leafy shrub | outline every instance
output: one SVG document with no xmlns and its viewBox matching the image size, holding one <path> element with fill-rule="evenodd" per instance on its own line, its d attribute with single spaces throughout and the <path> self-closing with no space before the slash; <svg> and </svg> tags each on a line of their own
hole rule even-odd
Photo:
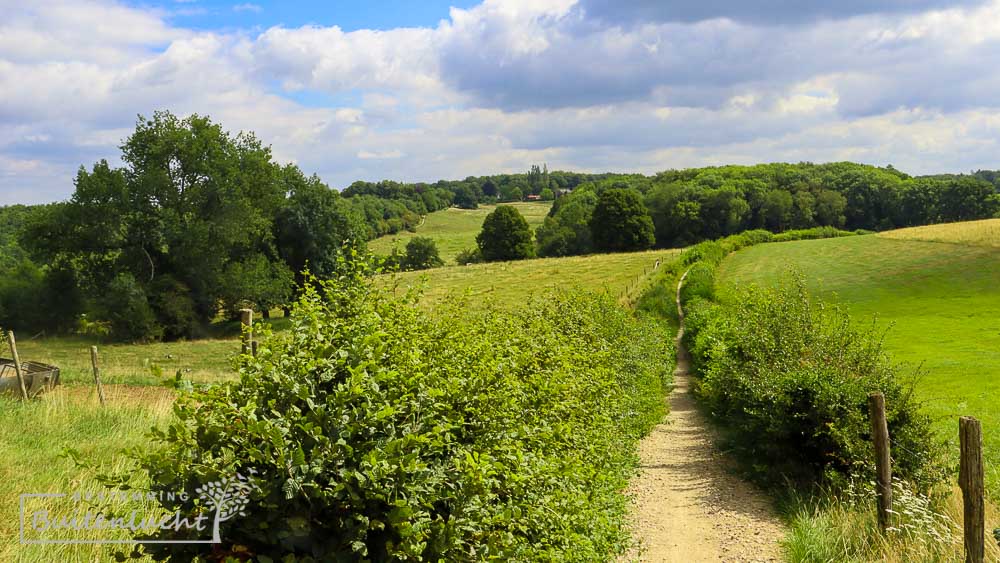
<svg viewBox="0 0 1000 563">
<path fill-rule="evenodd" d="M 23 259 L 12 269 L 5 271 L 0 281 L 0 326 L 7 330 L 24 331 L 35 333 L 43 331 L 61 332 L 71 329 L 75 319 L 82 307 L 82 301 L 72 272 L 67 269 L 52 267 L 42 269 L 28 259 Z"/>
<path fill-rule="evenodd" d="M 402 267 L 406 270 L 419 270 L 432 268 L 442 266 L 443 262 L 439 255 L 438 249 L 434 240 L 427 237 L 414 237 L 406 244 L 406 252 L 402 259 Z"/>
<path fill-rule="evenodd" d="M 240 357 L 240 381 L 191 394 L 177 405 L 177 421 L 156 436 L 160 447 L 141 457 L 156 492 L 194 489 L 224 476 L 256 470 L 255 485 L 245 516 L 224 522 L 220 554 L 242 545 L 244 555 L 275 560 L 288 556 L 329 560 L 603 560 L 626 544 L 624 489 L 636 463 L 635 444 L 662 416 L 663 377 L 669 373 L 670 349 L 658 326 L 637 320 L 607 297 L 584 294 L 553 294 L 517 312 L 469 313 L 461 302 L 430 318 L 412 303 L 362 281 L 360 268 L 305 290 L 294 311 L 289 332 L 264 336 L 257 358 Z M 192 558 L 206 546 L 177 544 L 146 547 L 155 557 Z M 167 510 L 188 513 L 205 508 L 162 495 L 159 500 Z M 178 533 L 158 531 L 160 540 Z"/>
<path fill-rule="evenodd" d="M 467 248 L 459 252 L 456 258 L 456 263 L 459 265 L 465 265 L 484 262 L 481 254 L 478 248 L 471 249 Z"/>
<path fill-rule="evenodd" d="M 147 299 L 146 293 L 131 274 L 123 273 L 116 276 L 109 285 L 105 294 L 98 304 L 98 320 L 109 323 L 111 335 L 114 339 L 122 341 L 140 341 L 157 340 L 163 337 L 163 328 L 158 322 L 155 314 Z"/>
<path fill-rule="evenodd" d="M 705 262 L 698 262 L 693 265 L 689 269 L 680 290 L 681 299 L 682 303 L 687 303 L 696 298 L 707 299 L 713 299 L 715 295 L 715 276 L 716 268 Z"/>
<path fill-rule="evenodd" d="M 825 226 L 821 227 L 816 227 L 808 229 L 786 231 L 775 235 L 772 240 L 775 242 L 782 242 L 796 240 L 806 240 L 826 238 L 833 238 L 847 236 L 852 236 L 860 233 L 849 231 L 843 231 L 830 226 Z"/>
<path fill-rule="evenodd" d="M 700 394 L 715 415 L 726 421 L 733 430 L 736 444 L 765 467 L 810 481 L 835 481 L 843 476 L 870 476 L 874 459 L 866 401 L 870 392 L 881 391 L 887 399 L 889 429 L 894 448 L 894 471 L 925 485 L 936 479 L 937 449 L 931 437 L 929 419 L 921 413 L 882 347 L 882 335 L 873 329 L 856 330 L 845 311 L 812 303 L 800 279 L 795 284 L 769 290 L 751 288 L 737 292 L 723 307 L 696 303 L 688 316 L 686 337 L 700 377 Z"/>
<path fill-rule="evenodd" d="M 200 322 L 196 313 L 196 307 L 189 288 L 168 274 L 158 278 L 152 285 L 149 299 L 151 308 L 162 326 L 162 333 L 165 338 L 173 340 L 192 336 L 198 330 Z"/>
</svg>

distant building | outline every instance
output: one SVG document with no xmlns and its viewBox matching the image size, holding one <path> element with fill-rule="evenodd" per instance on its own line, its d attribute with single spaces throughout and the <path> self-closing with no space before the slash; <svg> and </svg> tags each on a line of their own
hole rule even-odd
<svg viewBox="0 0 1000 563">
<path fill-rule="evenodd" d="M 526 196 L 526 200 L 529 201 L 539 201 L 541 200 L 541 196 L 537 194 L 530 194 Z"/>
</svg>

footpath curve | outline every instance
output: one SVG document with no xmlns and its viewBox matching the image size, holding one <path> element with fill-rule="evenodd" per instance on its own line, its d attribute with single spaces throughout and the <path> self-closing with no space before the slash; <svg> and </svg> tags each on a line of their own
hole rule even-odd
<svg viewBox="0 0 1000 563">
<path fill-rule="evenodd" d="M 775 562 L 781 560 L 780 542 L 785 532 L 768 499 L 763 493 L 733 473 L 731 463 L 715 448 L 716 436 L 698 409 L 691 391 L 690 357 L 682 342 L 684 331 L 684 313 L 681 306 L 680 291 L 686 277 L 686 272 L 678 283 L 676 296 L 679 324 L 676 340 L 677 364 L 674 374 L 674 386 L 669 396 L 670 411 L 665 423 L 658 425 L 640 444 L 641 471 L 631 484 L 630 491 L 635 499 L 632 518 L 633 534 L 641 543 L 626 559 L 655 562 Z"/>
</svg>

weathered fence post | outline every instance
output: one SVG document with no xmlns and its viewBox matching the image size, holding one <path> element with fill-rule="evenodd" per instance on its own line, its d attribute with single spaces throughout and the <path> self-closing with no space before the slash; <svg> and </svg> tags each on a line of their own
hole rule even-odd
<svg viewBox="0 0 1000 563">
<path fill-rule="evenodd" d="M 878 391 L 869 395 L 868 403 L 872 428 L 872 433 L 876 456 L 876 467 L 878 507 L 878 520 L 883 532 L 888 528 L 892 506 L 892 494 L 890 444 L 886 416 L 884 395 Z"/>
<path fill-rule="evenodd" d="M 19 386 L 20 393 L 23 400 L 27 400 L 28 396 L 19 356 L 16 345 L 15 335 L 13 331 L 8 331 L 7 336 L 14 363 L 15 371 Z"/>
<path fill-rule="evenodd" d="M 963 494 L 964 508 L 964 541 L 967 563 L 983 563 L 985 547 L 984 541 L 985 529 L 984 476 L 981 428 L 979 420 L 972 417 L 960 417 L 960 469 L 959 484 Z"/>
<path fill-rule="evenodd" d="M 242 309 L 241 311 L 242 341 L 242 352 L 244 355 L 252 353 L 253 331 L 253 311 L 250 309 Z"/>
<path fill-rule="evenodd" d="M 105 407 L 105 397 L 99 373 L 98 354 L 98 350 L 96 346 L 92 346 L 90 350 L 93 373 L 99 399 L 101 405 Z"/>
</svg>

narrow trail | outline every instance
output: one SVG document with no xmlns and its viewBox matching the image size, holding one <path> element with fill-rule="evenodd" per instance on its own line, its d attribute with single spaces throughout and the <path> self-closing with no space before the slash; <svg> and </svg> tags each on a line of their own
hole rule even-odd
<svg viewBox="0 0 1000 563">
<path fill-rule="evenodd" d="M 686 273 L 678 285 L 676 297 L 680 326 L 677 336 L 677 366 L 674 373 L 674 387 L 669 397 L 670 411 L 667 421 L 657 426 L 640 444 L 641 472 L 632 482 L 630 490 L 634 495 L 633 534 L 642 543 L 635 552 L 628 554 L 628 559 L 655 562 L 768 562 L 781 560 L 779 542 L 785 533 L 765 494 L 733 474 L 729 461 L 715 447 L 715 435 L 698 409 L 691 391 L 688 354 L 681 341 L 684 331 L 684 316 L 680 303 L 680 289 Z"/>
</svg>

